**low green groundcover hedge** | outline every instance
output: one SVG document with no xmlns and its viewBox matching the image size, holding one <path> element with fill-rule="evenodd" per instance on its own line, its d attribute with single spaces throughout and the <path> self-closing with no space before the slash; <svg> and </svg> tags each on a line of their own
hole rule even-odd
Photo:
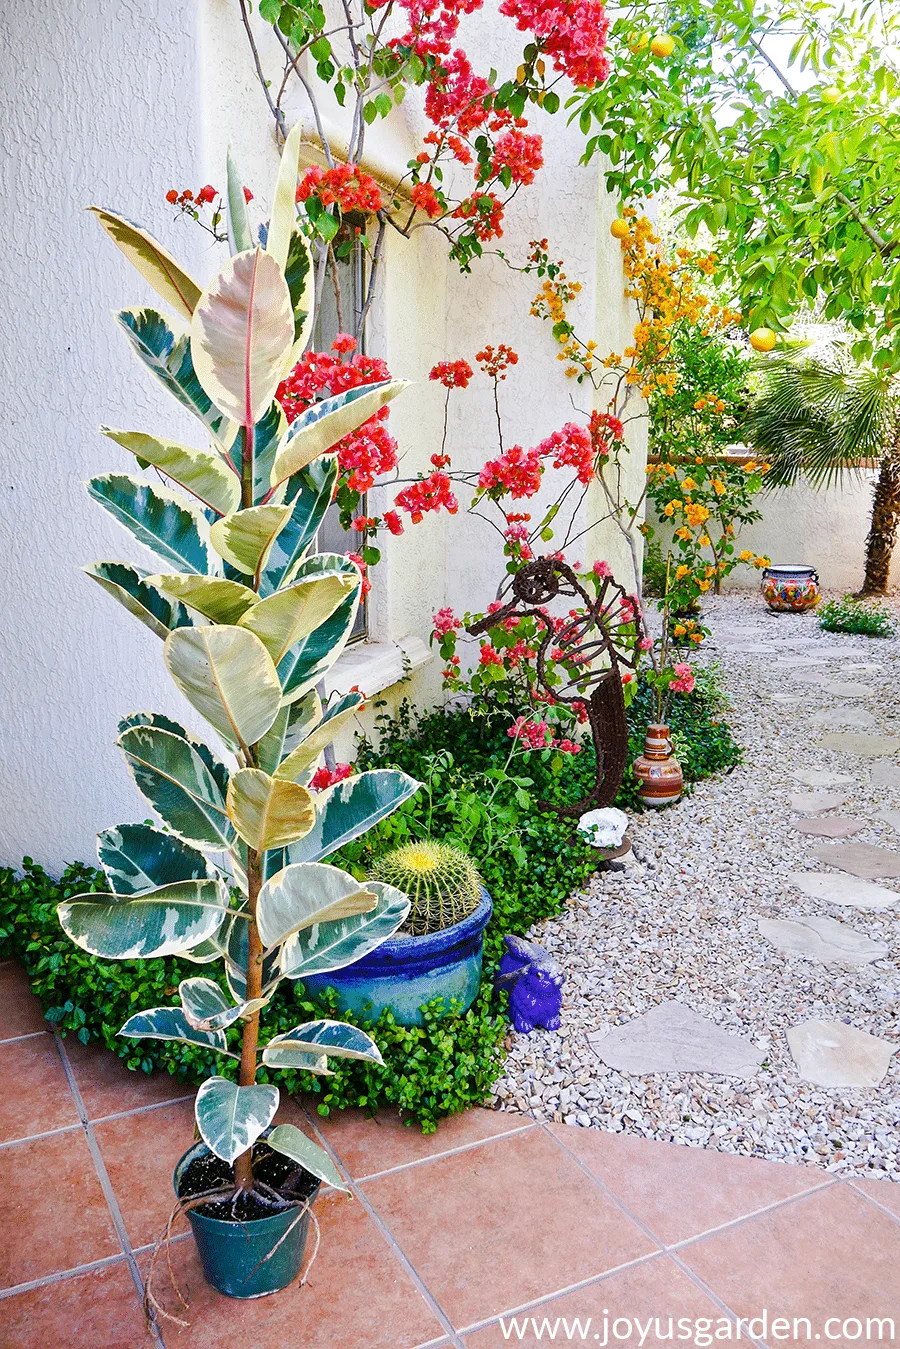
<svg viewBox="0 0 900 1349">
<path fill-rule="evenodd" d="M 354 1061 L 337 1062 L 334 1075 L 325 1079 L 291 1071 L 277 1074 L 288 1090 L 317 1092 L 321 1115 L 348 1106 L 402 1108 L 429 1133 L 442 1117 L 483 1101 L 502 1068 L 506 1034 L 505 995 L 495 992 L 492 979 L 506 932 L 524 933 L 535 921 L 560 913 L 569 894 L 586 884 L 597 856 L 582 843 L 571 822 L 535 808 L 534 799 L 574 800 L 584 793 L 592 778 L 590 756 L 533 755 L 515 773 L 531 777 L 529 786 L 501 781 L 491 819 L 480 819 L 477 804 L 497 781 L 485 776 L 504 761 L 509 748 L 504 721 L 475 723 L 466 713 L 431 712 L 417 718 L 405 707 L 395 720 L 383 719 L 378 746 L 362 740 L 357 761 L 363 769 L 393 762 L 426 781 L 429 787 L 365 837 L 332 860 L 361 875 L 373 857 L 428 827 L 435 836 L 465 840 L 494 899 L 494 916 L 485 937 L 485 975 L 480 996 L 467 1013 L 444 1015 L 440 1001 L 428 1007 L 423 1027 L 398 1027 L 388 1011 L 375 1023 L 357 1020 L 379 1043 L 385 1062 L 384 1069 Z M 57 882 L 27 857 L 20 872 L 0 868 L 0 954 L 21 960 L 49 1019 L 86 1043 L 98 1039 L 135 1069 L 161 1068 L 182 1080 L 194 1082 L 211 1073 L 235 1073 L 237 1065 L 191 1045 L 119 1038 L 118 1029 L 133 1012 L 174 1001 L 180 979 L 196 974 L 198 966 L 175 958 L 117 962 L 93 958 L 71 944 L 58 925 L 55 905 L 74 894 L 104 887 L 102 874 L 81 863 L 71 864 Z M 698 692 L 680 701 L 671 719 L 687 781 L 694 781 L 739 762 L 740 753 L 720 715 L 721 704 L 714 684 L 698 682 Z M 265 1013 L 267 1032 L 282 1033 L 324 1006 L 304 1001 L 302 985 L 283 983 Z M 649 711 L 640 693 L 630 709 L 631 753 L 638 754 Z M 631 784 L 620 793 L 621 805 L 636 806 Z M 203 973 L 215 977 L 215 967 L 204 966 Z"/>
</svg>

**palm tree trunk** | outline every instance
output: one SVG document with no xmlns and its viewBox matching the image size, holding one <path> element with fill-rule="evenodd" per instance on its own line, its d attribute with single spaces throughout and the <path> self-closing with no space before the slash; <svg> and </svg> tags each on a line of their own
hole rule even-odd
<svg viewBox="0 0 900 1349">
<path fill-rule="evenodd" d="M 900 522 L 900 422 L 895 422 L 891 428 L 885 453 L 880 465 L 878 478 L 874 491 L 870 528 L 866 543 L 865 576 L 860 596 L 884 595 L 887 591 L 892 555 Z"/>
</svg>

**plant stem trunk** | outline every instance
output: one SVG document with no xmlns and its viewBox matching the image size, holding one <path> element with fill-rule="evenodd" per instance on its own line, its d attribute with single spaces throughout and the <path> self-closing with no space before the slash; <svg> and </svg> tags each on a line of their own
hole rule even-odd
<svg viewBox="0 0 900 1349">
<path fill-rule="evenodd" d="M 900 421 L 896 421 L 891 428 L 884 456 L 881 462 L 874 492 L 870 528 L 866 543 L 865 577 L 860 595 L 884 595 L 887 591 L 892 555 L 900 522 Z"/>
<path fill-rule="evenodd" d="M 257 851 L 248 848 L 247 870 L 249 923 L 248 944 L 248 964 L 246 982 L 246 997 L 248 1002 L 261 996 L 263 949 L 256 922 L 256 905 L 261 883 L 261 858 Z M 242 1045 L 239 1082 L 240 1086 L 250 1086 L 256 1082 L 257 1059 L 260 1013 L 258 1009 L 243 1025 Z M 236 1183 L 244 1189 L 251 1189 L 253 1184 L 252 1148 L 235 1158 L 234 1170 Z"/>
</svg>

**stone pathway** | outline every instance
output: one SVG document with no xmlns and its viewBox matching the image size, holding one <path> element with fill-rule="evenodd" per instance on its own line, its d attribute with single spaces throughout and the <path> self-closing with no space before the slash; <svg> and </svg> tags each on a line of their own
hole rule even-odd
<svg viewBox="0 0 900 1349">
<path fill-rule="evenodd" d="M 821 632 L 813 616 L 770 616 L 755 595 L 732 595 L 709 604 L 712 639 L 701 658 L 718 666 L 733 704 L 727 715 L 745 752 L 745 763 L 721 779 L 706 782 L 672 810 L 634 819 L 634 854 L 621 869 L 597 876 L 586 894 L 573 896 L 565 914 L 533 930 L 567 971 L 562 1030 L 515 1037 L 505 1075 L 495 1089 L 496 1103 L 547 1119 L 775 1159 L 806 1162 L 840 1174 L 900 1177 L 900 972 L 900 711 L 895 694 L 900 670 L 900 639 L 869 642 Z"/>
</svg>

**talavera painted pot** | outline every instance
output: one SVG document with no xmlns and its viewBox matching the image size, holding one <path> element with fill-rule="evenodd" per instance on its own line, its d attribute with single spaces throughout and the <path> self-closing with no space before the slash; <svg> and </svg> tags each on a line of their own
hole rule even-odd
<svg viewBox="0 0 900 1349">
<path fill-rule="evenodd" d="M 483 934 L 492 912 L 492 902 L 486 889 L 482 888 L 482 898 L 477 908 L 460 922 L 440 931 L 422 936 L 397 933 L 361 959 L 340 969 L 304 978 L 303 983 L 308 993 L 315 998 L 328 986 L 337 990 L 338 1010 L 374 1020 L 389 1006 L 398 1024 L 422 1025 L 421 1006 L 438 997 L 444 997 L 448 1012 L 451 998 L 457 1000 L 465 1012 L 475 999 L 481 983 Z"/>
<path fill-rule="evenodd" d="M 774 612 L 802 612 L 816 607 L 821 596 L 817 571 L 813 567 L 801 565 L 777 565 L 765 568 L 762 575 L 761 588 L 763 596 L 770 610 Z"/>
<path fill-rule="evenodd" d="M 682 770 L 674 754 L 668 726 L 661 724 L 650 724 L 646 733 L 644 751 L 633 763 L 633 769 L 639 785 L 639 799 L 646 808 L 660 808 L 674 803 L 680 798 L 684 785 Z"/>
</svg>

